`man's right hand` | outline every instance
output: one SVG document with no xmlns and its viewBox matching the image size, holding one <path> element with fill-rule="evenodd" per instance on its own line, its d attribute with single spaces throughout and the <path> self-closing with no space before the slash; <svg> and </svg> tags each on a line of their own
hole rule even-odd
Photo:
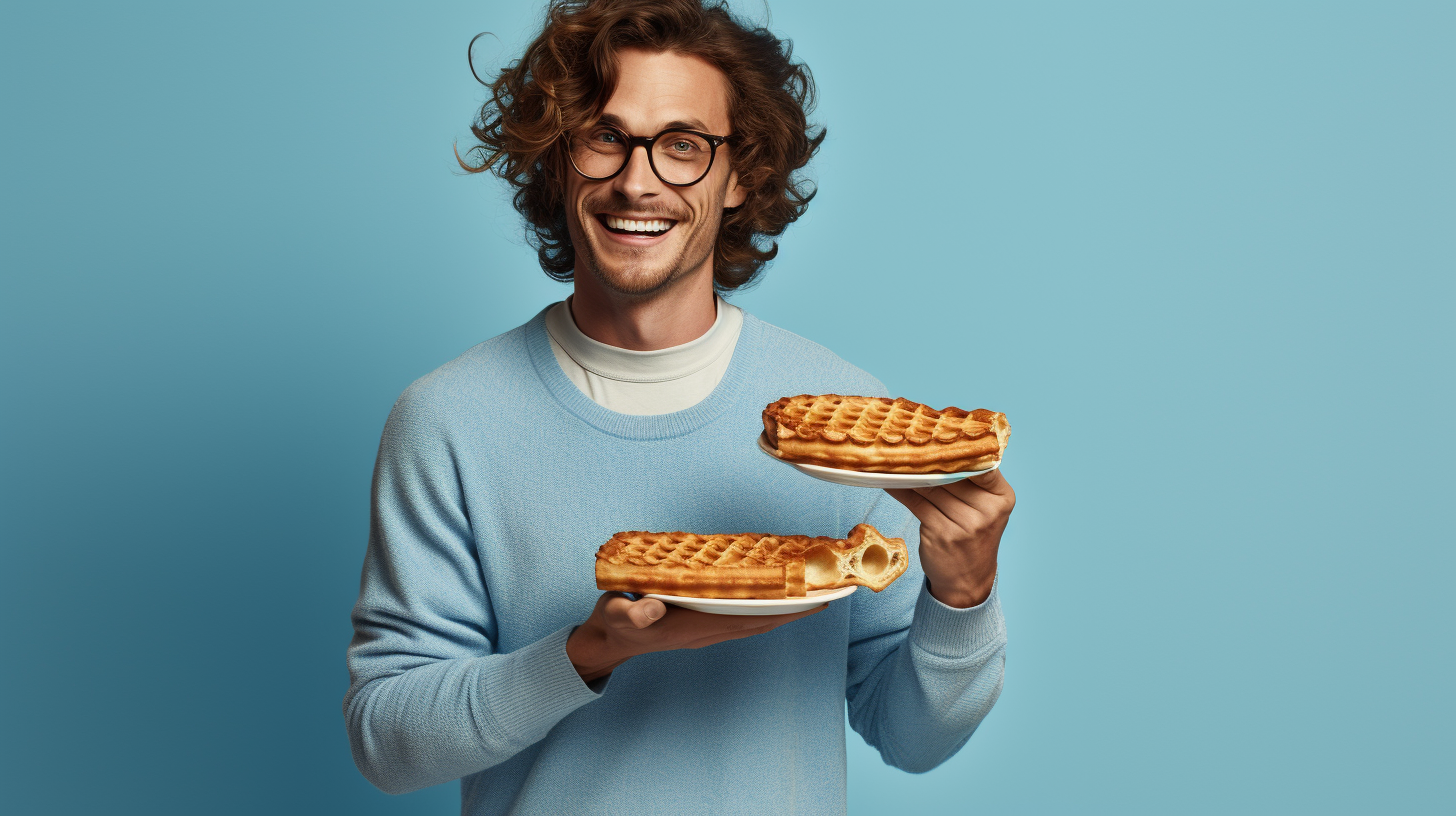
<svg viewBox="0 0 1456 816">
<path fill-rule="evenodd" d="M 690 648 L 699 648 L 723 641 L 742 638 L 769 631 L 788 622 L 822 611 L 824 605 L 800 612 L 779 615 L 743 616 L 711 614 L 667 605 L 655 598 L 644 598 L 634 601 L 622 592 L 607 592 L 600 596 L 590 616 L 571 633 L 566 644 L 567 655 L 583 679 L 589 682 L 604 676 L 631 657 L 651 652 Z"/>
</svg>

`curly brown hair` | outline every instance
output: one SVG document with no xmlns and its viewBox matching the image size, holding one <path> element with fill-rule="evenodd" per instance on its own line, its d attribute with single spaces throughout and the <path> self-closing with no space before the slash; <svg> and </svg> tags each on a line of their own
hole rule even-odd
<svg viewBox="0 0 1456 816">
<path fill-rule="evenodd" d="M 571 172 L 565 159 L 562 135 L 596 122 L 617 84 L 616 53 L 625 48 L 675 52 L 704 59 L 726 74 L 733 135 L 732 160 L 739 184 L 749 192 L 742 206 L 725 210 L 714 254 L 714 287 L 729 292 L 754 280 L 779 251 L 775 238 L 804 213 L 816 190 L 799 174 L 822 144 L 825 129 L 812 130 L 807 120 L 816 96 L 810 69 L 792 60 L 792 44 L 764 29 L 745 26 L 718 0 L 550 0 L 544 28 L 519 60 L 509 64 L 488 87 L 491 93 L 471 129 L 479 144 L 466 151 L 479 160 L 474 165 L 457 156 L 460 166 L 470 173 L 491 171 L 514 187 L 513 204 L 526 221 L 527 239 L 537 251 L 541 267 L 553 279 L 570 282 L 577 257 L 568 233 L 563 173 Z"/>
</svg>

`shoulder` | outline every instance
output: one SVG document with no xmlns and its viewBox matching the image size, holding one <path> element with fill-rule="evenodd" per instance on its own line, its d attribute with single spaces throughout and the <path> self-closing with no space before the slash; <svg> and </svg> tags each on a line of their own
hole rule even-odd
<svg viewBox="0 0 1456 816">
<path fill-rule="evenodd" d="M 480 343 L 411 383 L 397 399 L 392 409 L 389 422 L 390 426 L 430 427 L 441 428 L 467 417 L 477 420 L 493 406 L 515 403 L 527 383 L 535 380 L 534 368 L 526 346 L 526 324 Z"/>
<path fill-rule="evenodd" d="M 824 346 L 787 330 L 759 319 L 744 311 L 745 328 L 752 326 L 769 364 L 762 368 L 776 381 L 781 381 L 795 393 L 837 393 L 867 396 L 888 396 L 888 392 L 881 381 L 869 373 L 845 360 Z"/>
</svg>

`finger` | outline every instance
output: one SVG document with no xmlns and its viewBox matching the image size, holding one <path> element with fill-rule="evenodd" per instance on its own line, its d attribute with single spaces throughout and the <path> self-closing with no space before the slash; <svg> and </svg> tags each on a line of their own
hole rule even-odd
<svg viewBox="0 0 1456 816">
<path fill-rule="evenodd" d="M 993 494 L 1004 496 L 1013 493 L 1010 486 L 998 467 L 985 473 L 970 477 L 955 484 L 970 483 Z"/>
<path fill-rule="evenodd" d="M 813 615 L 827 609 L 827 604 L 804 611 L 782 615 L 762 616 L 728 616 L 722 615 L 714 616 L 721 618 L 736 617 L 744 619 L 741 625 L 734 625 L 725 630 L 713 632 L 686 644 L 687 648 L 699 648 L 728 640 L 739 639 L 770 631 L 795 620 Z"/>
<path fill-rule="evenodd" d="M 1002 500 L 974 485 L 954 490 L 957 484 L 916 490 L 954 523 L 963 527 L 978 525 L 995 516 L 999 509 Z"/>
<path fill-rule="evenodd" d="M 1015 493 L 1007 481 L 996 470 L 989 474 L 984 474 L 944 486 L 945 490 L 965 502 L 993 516 L 1005 514 L 1015 505 L 1016 499 Z M 992 475 L 996 478 L 987 484 L 980 483 Z"/>
<path fill-rule="evenodd" d="M 620 629 L 644 629 L 666 615 L 666 606 L 659 600 L 652 598 L 645 598 L 633 601 L 621 593 L 608 593 L 603 605 L 603 618 L 608 625 Z"/>
<path fill-rule="evenodd" d="M 826 605 L 822 605 L 809 609 L 791 613 L 768 615 L 728 615 L 683 609 L 675 610 L 674 626 L 695 630 L 715 636 L 718 632 L 749 634 L 767 630 L 822 610 Z"/>
<path fill-rule="evenodd" d="M 666 605 L 660 600 L 653 598 L 644 598 L 631 604 L 629 611 L 629 616 L 634 626 L 639 629 L 644 629 L 663 618 L 667 611 Z"/>
<path fill-rule="evenodd" d="M 923 495 L 919 491 L 912 489 L 886 489 L 885 492 L 908 509 L 924 525 L 936 525 L 950 522 L 943 513 Z"/>
<path fill-rule="evenodd" d="M 615 628 L 622 628 L 631 627 L 629 613 L 632 603 L 623 593 L 615 592 L 603 593 L 598 602 L 601 616 L 606 625 Z"/>
<path fill-rule="evenodd" d="M 764 630 L 775 628 L 789 622 L 813 615 L 823 611 L 829 607 L 827 603 L 805 610 L 777 615 L 759 616 Z"/>
</svg>

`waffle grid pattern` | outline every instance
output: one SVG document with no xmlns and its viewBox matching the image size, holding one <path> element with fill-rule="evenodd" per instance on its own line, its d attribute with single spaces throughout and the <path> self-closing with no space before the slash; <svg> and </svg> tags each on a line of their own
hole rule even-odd
<svg viewBox="0 0 1456 816">
<path fill-rule="evenodd" d="M 778 413 L 780 423 L 803 439 L 821 438 L 830 442 L 852 441 L 863 445 L 879 441 L 895 445 L 906 441 L 919 446 L 933 441 L 951 443 L 963 435 L 969 437 L 981 436 L 988 431 L 984 423 L 971 420 L 968 412 L 955 408 L 938 411 L 922 404 L 901 398 L 892 399 L 834 395 L 805 396 L 782 399 Z"/>
<path fill-rule="evenodd" d="M 609 563 L 656 567 L 660 565 L 698 569 L 730 567 L 778 567 L 805 550 L 811 541 L 803 537 L 760 536 L 751 534 L 705 536 L 688 533 L 642 533 L 619 533 L 612 541 L 617 545 L 602 554 Z"/>
</svg>

